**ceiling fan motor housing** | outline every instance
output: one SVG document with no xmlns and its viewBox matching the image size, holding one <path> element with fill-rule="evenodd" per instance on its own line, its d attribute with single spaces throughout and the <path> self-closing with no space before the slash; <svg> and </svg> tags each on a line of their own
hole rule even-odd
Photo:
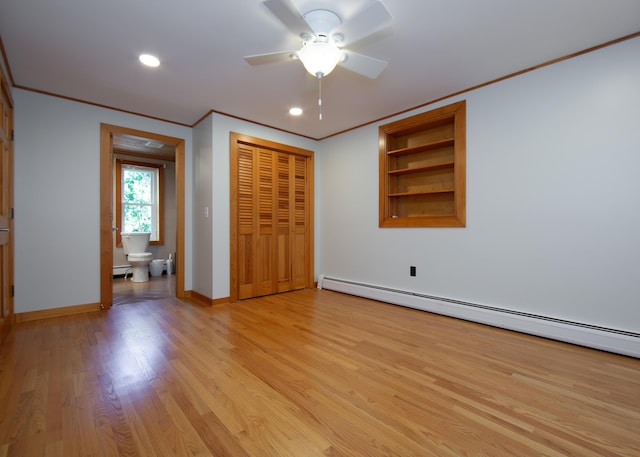
<svg viewBox="0 0 640 457">
<path fill-rule="evenodd" d="M 334 12 L 324 9 L 318 9 L 307 12 L 303 17 L 315 35 L 315 41 L 328 42 L 330 33 L 333 30 L 342 23 L 340 16 Z M 301 38 L 305 41 L 309 41 L 309 37 L 303 34 Z"/>
</svg>

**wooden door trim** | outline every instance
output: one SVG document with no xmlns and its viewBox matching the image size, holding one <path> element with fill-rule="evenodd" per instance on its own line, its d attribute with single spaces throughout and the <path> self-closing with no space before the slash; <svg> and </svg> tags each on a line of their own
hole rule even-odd
<svg viewBox="0 0 640 457">
<path fill-rule="evenodd" d="M 6 99 L 6 104 L 2 110 L 3 117 L 0 121 L 7 129 L 4 133 L 4 139 L 8 146 L 8 156 L 5 162 L 1 168 L 5 168 L 6 174 L 6 181 L 7 193 L 2 197 L 6 200 L 2 203 L 6 206 L 5 210 L 9 213 L 14 207 L 14 145 L 12 134 L 14 126 L 14 102 L 11 94 L 9 85 L 2 68 L 0 68 L 0 90 L 2 94 L 2 98 Z M 1 299 L 0 304 L 3 309 L 0 309 L 0 347 L 12 328 L 15 320 L 14 297 L 10 290 L 2 290 L 3 298 L 7 300 L 6 307 L 9 313 L 5 314 L 4 310 L 5 305 Z M 6 262 L 8 272 L 3 272 L 4 278 L 0 278 L 0 280 L 6 280 L 5 286 L 10 289 L 14 284 L 14 246 L 15 236 L 14 232 L 15 226 L 13 217 L 8 216 L 7 220 L 7 224 L 9 231 L 7 235 L 8 239 L 6 253 L 7 257 Z"/>
<path fill-rule="evenodd" d="M 100 137 L 100 302 L 105 309 L 109 309 L 113 301 L 112 282 L 113 266 L 112 201 L 113 170 L 112 163 L 111 138 L 114 133 L 136 136 L 173 145 L 175 149 L 176 220 L 176 297 L 185 298 L 184 276 L 185 214 L 185 145 L 184 139 L 102 123 Z"/>
<path fill-rule="evenodd" d="M 238 215 L 238 189 L 237 185 L 238 175 L 238 146 L 243 145 L 306 157 L 307 174 L 308 178 L 306 191 L 308 196 L 307 217 L 309 232 L 307 252 L 309 263 L 309 272 L 307 280 L 307 287 L 312 287 L 314 283 L 314 171 L 313 151 L 242 134 L 230 131 L 230 295 L 230 302 L 238 301 L 238 225 L 237 221 Z"/>
</svg>

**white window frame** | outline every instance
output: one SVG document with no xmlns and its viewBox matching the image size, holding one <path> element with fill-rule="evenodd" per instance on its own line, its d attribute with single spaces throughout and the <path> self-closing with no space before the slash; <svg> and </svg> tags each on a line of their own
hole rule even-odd
<svg viewBox="0 0 640 457">
<path fill-rule="evenodd" d="M 122 245 L 120 233 L 124 230 L 124 207 L 131 204 L 123 201 L 123 192 L 122 192 L 124 172 L 127 169 L 140 169 L 152 172 L 152 194 L 155 202 L 148 204 L 133 204 L 133 206 L 152 206 L 152 225 L 150 243 L 152 245 L 160 245 L 164 244 L 164 229 L 163 212 L 164 194 L 163 190 L 164 166 L 159 164 L 142 162 L 120 159 L 116 159 L 116 215 L 115 219 L 118 230 L 117 241 L 117 247 Z"/>
</svg>

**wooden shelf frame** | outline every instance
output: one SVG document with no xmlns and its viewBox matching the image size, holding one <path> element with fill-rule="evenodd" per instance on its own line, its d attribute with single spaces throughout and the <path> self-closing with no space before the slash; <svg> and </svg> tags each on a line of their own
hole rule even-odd
<svg viewBox="0 0 640 457">
<path fill-rule="evenodd" d="M 385 125 L 379 126 L 379 227 L 466 227 L 466 102 L 462 101 Z"/>
</svg>

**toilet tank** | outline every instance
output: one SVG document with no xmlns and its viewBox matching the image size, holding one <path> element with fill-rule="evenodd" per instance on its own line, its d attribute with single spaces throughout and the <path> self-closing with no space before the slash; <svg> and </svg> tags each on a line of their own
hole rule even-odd
<svg viewBox="0 0 640 457">
<path fill-rule="evenodd" d="M 145 253 L 149 243 L 150 233 L 146 232 L 137 232 L 127 233 L 123 232 L 121 235 L 124 251 L 125 256 L 130 253 Z"/>
</svg>

